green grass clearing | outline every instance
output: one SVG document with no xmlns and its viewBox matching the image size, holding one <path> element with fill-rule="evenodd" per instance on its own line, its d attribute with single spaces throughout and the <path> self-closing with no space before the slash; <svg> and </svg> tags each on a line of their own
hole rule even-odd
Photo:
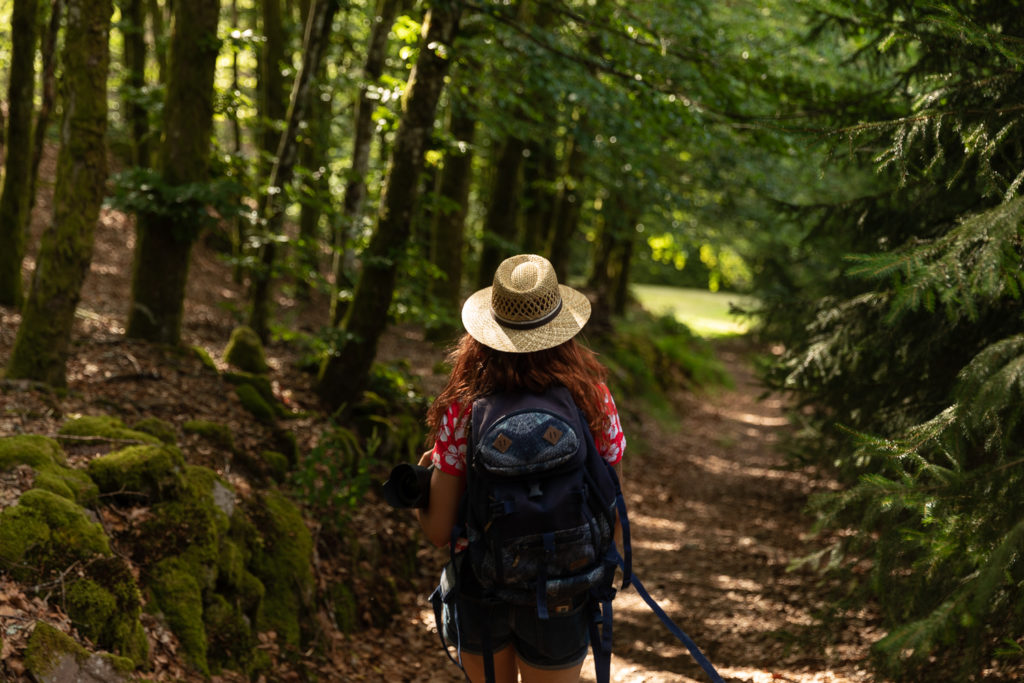
<svg viewBox="0 0 1024 683">
<path fill-rule="evenodd" d="M 645 309 L 657 315 L 673 315 L 680 322 L 688 326 L 695 334 L 708 338 L 741 335 L 746 333 L 751 325 L 751 320 L 730 314 L 730 301 L 741 307 L 750 306 L 755 300 L 749 296 L 726 292 L 713 292 L 706 290 L 655 285 L 633 284 L 632 289 L 637 299 Z"/>
</svg>

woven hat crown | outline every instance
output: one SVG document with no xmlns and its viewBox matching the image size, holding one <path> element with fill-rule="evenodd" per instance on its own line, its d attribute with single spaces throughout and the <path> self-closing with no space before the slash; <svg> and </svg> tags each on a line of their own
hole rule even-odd
<svg viewBox="0 0 1024 683">
<path fill-rule="evenodd" d="M 562 300 L 556 274 L 551 264 L 544 258 L 532 255 L 522 255 L 505 260 L 498 268 L 495 273 L 491 295 L 491 306 L 493 315 L 500 323 L 511 324 L 527 324 L 544 321 L 556 315 L 561 309 Z"/>
</svg>

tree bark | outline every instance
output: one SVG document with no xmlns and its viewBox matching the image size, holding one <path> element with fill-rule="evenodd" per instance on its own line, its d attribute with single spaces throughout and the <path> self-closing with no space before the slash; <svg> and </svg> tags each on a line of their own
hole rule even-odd
<svg viewBox="0 0 1024 683">
<path fill-rule="evenodd" d="M 577 139 L 573 138 L 569 143 L 567 169 L 559 192 L 548 250 L 549 259 L 557 273 L 564 277 L 568 275 L 571 242 L 577 230 L 582 199 L 579 192 L 579 185 L 583 176 L 583 167 L 586 161 L 586 154 Z"/>
<path fill-rule="evenodd" d="M 438 102 L 450 61 L 449 55 L 457 30 L 462 2 L 437 1 L 433 4 L 426 18 L 419 56 L 408 81 L 403 104 L 403 113 L 396 136 L 374 233 L 363 257 L 363 266 L 353 299 L 344 320 L 345 341 L 337 353 L 329 357 L 321 367 L 317 387 L 322 398 L 332 406 L 359 400 L 366 386 L 379 339 L 384 330 L 397 276 L 409 235 L 411 214 L 420 186 L 420 176 L 424 163 L 424 151 L 431 137 Z"/>
<path fill-rule="evenodd" d="M 370 97 L 370 90 L 382 75 L 387 55 L 388 36 L 400 8 L 405 6 L 406 0 L 378 0 L 373 21 L 355 114 L 352 160 L 344 191 L 341 221 L 334 237 L 334 256 L 332 268 L 335 282 L 335 295 L 332 299 L 331 314 L 331 325 L 339 325 L 347 309 L 339 303 L 338 291 L 351 284 L 352 264 L 346 246 L 357 232 L 362 221 L 366 192 L 366 176 L 369 166 L 374 130 L 373 114 L 379 100 Z"/>
<path fill-rule="evenodd" d="M 145 39 L 145 8 L 142 0 L 122 0 L 121 5 L 122 18 L 120 25 L 124 42 L 124 60 L 128 86 L 123 96 L 126 116 L 131 133 L 132 149 L 132 164 L 138 167 L 150 167 L 148 112 L 139 99 L 145 87 L 146 44 Z"/>
<path fill-rule="evenodd" d="M 94 231 L 103 197 L 107 173 L 105 138 L 107 126 L 107 80 L 109 61 L 109 35 L 112 10 L 111 0 L 70 0 L 66 35 L 62 61 L 65 66 L 62 89 L 64 115 L 61 130 L 61 146 L 58 158 L 52 222 L 44 233 L 37 262 L 7 371 L 8 378 L 31 379 L 55 386 L 66 385 L 65 365 L 80 291 L 91 260 Z"/>
<path fill-rule="evenodd" d="M 285 35 L 281 0 L 260 0 L 263 40 L 260 58 L 259 99 L 259 115 L 261 120 L 260 145 L 262 152 L 257 163 L 257 183 L 268 182 L 281 137 L 277 124 L 285 118 L 287 110 L 287 98 L 282 68 L 285 58 Z"/>
<path fill-rule="evenodd" d="M 20 306 L 22 297 L 22 282 L 21 265 L 24 254 L 30 202 L 28 194 L 30 188 L 29 175 L 31 159 L 32 127 L 35 75 L 34 67 L 37 32 L 38 0 L 15 0 L 11 17 L 11 64 L 8 94 L 8 113 L 7 146 L 2 194 L 0 194 L 0 304 Z"/>
<path fill-rule="evenodd" d="M 304 41 L 303 61 L 293 89 L 286 119 L 286 126 L 276 151 L 276 161 L 272 169 L 267 191 L 262 197 L 259 215 L 264 219 L 269 240 L 263 245 L 260 265 L 253 274 L 252 306 L 249 325 L 265 342 L 268 338 L 272 291 L 272 277 L 276 253 L 276 236 L 282 233 L 285 204 L 283 188 L 291 183 L 298 154 L 297 136 L 299 125 L 305 120 L 309 107 L 314 79 L 330 36 L 334 15 L 338 8 L 338 0 L 318 0 L 311 11 Z"/>
<path fill-rule="evenodd" d="M 528 253 L 539 253 L 545 249 L 556 200 L 555 185 L 557 181 L 558 164 L 551 143 L 533 143 L 529 145 L 530 154 L 524 161 L 524 199 L 522 213 L 523 227 L 522 250 Z"/>
<path fill-rule="evenodd" d="M 452 96 L 449 112 L 449 133 L 456 143 L 449 150 L 445 157 L 439 185 L 439 209 L 436 214 L 432 232 L 431 253 L 431 262 L 445 277 L 431 281 L 431 292 L 433 297 L 442 308 L 440 319 L 453 322 L 442 324 L 430 332 L 432 336 L 439 338 L 453 335 L 459 327 L 457 323 L 461 297 L 461 286 L 464 269 L 465 225 L 472 181 L 473 139 L 475 134 L 476 120 L 462 96 Z"/>
<path fill-rule="evenodd" d="M 164 136 L 161 144 L 159 168 L 166 184 L 171 187 L 206 180 L 213 116 L 213 84 L 215 63 L 220 44 L 217 34 L 220 0 L 174 0 L 167 89 L 164 108 Z M 137 244 L 132 285 L 132 301 L 126 335 L 151 341 L 174 345 L 179 344 L 190 253 L 201 226 L 185 224 L 166 215 L 140 214 L 137 218 Z"/>
<path fill-rule="evenodd" d="M 494 273 L 501 261 L 514 253 L 519 223 L 519 197 L 521 189 L 521 173 L 525 144 L 522 140 L 509 136 L 503 144 L 495 164 L 483 234 L 483 244 L 479 261 L 478 286 L 482 288 L 492 284 Z"/>
<path fill-rule="evenodd" d="M 49 25 L 40 48 L 42 67 L 42 94 L 40 108 L 36 116 L 32 149 L 32 164 L 29 179 L 29 209 L 27 213 L 25 229 L 28 230 L 32 210 L 35 206 L 37 180 L 47 131 L 57 95 L 56 78 L 56 61 L 57 41 L 65 5 L 64 0 L 52 0 Z"/>
</svg>

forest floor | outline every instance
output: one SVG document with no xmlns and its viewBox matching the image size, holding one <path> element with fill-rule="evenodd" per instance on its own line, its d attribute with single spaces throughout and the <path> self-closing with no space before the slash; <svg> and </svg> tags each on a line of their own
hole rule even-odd
<svg viewBox="0 0 1024 683">
<path fill-rule="evenodd" d="M 809 495 L 832 485 L 825 477 L 789 467 L 776 445 L 789 427 L 784 403 L 777 397 L 763 397 L 749 361 L 753 350 L 742 339 L 716 345 L 720 358 L 734 378 L 736 387 L 675 395 L 678 420 L 660 422 L 619 401 L 629 444 L 624 465 L 624 480 L 633 532 L 634 568 L 652 594 L 730 681 L 810 683 L 867 681 L 866 649 L 879 635 L 872 614 L 829 614 L 826 601 L 827 587 L 813 570 L 788 570 L 791 561 L 820 548 L 820 542 L 807 537 L 809 519 L 801 513 Z M 210 419 L 231 425 L 239 448 L 259 449 L 267 436 L 228 392 L 167 350 L 124 339 L 134 232 L 124 215 L 104 209 L 97 231 L 92 265 L 83 290 L 68 367 L 69 392 L 57 395 L 8 382 L 0 393 L 0 435 L 27 432 L 54 435 L 62 420 L 73 414 L 112 413 L 130 421 L 152 414 L 179 426 L 187 419 Z M 421 544 L 419 578 L 401 585 L 400 610 L 389 623 L 372 624 L 355 635 L 340 634 L 322 613 L 319 621 L 326 642 L 319 653 L 306 653 L 303 663 L 319 671 L 320 681 L 456 682 L 463 679 L 441 650 L 425 598 L 444 560 L 444 553 Z M 613 680 L 622 682 L 707 680 L 686 651 L 629 588 L 616 599 Z M 217 361 L 243 306 L 245 289 L 232 281 L 228 264 L 201 244 L 194 252 L 185 311 L 184 343 L 205 347 Z M 55 605 L 0 575 L 0 625 L 3 629 L 0 680 L 22 681 L 20 663 L 27 625 L 42 618 L 70 632 L 68 617 Z M 296 369 L 295 352 L 281 343 L 267 348 L 275 390 L 286 404 L 307 416 L 289 422 L 303 451 L 316 441 L 325 424 L 307 374 Z M 444 380 L 433 372 L 444 351 L 425 342 L 416 328 L 390 329 L 381 346 L 382 357 L 407 359 L 429 394 Z M 200 680 L 186 671 L 173 636 L 158 620 L 146 617 L 154 667 L 147 680 Z M 355 519 L 365 533 L 413 537 L 417 533 L 407 511 L 393 511 L 371 497 Z M 241 491 L 250 485 L 222 454 L 186 434 L 179 442 L 189 461 L 215 468 Z M 310 329 L 327 315 L 322 302 L 306 308 L 280 294 L 277 304 L 288 326 Z M 0 366 L 8 359 L 19 320 L 16 310 L 0 307 Z M 321 581 L 345 575 L 344 558 L 318 557 L 316 571 Z M 31 270 L 38 236 L 49 217 L 44 185 L 25 269 Z M 0 509 L 16 501 L 20 484 L 8 475 L 0 479 Z M 282 658 L 269 680 L 311 680 Z M 68 454 L 74 464 L 94 456 L 86 445 Z M 593 681 L 593 665 L 588 659 L 583 680 Z M 240 680 L 225 674 L 213 680 Z"/>
</svg>

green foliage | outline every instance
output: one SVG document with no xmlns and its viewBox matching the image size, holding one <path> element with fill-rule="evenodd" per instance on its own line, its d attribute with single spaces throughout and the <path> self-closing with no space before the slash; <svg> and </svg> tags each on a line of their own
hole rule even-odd
<svg viewBox="0 0 1024 683">
<path fill-rule="evenodd" d="M 309 509 L 313 516 L 321 520 L 327 527 L 336 532 L 345 528 L 353 510 L 360 504 L 373 482 L 371 473 L 379 440 L 369 440 L 364 445 L 353 430 L 333 423 L 321 436 L 316 445 L 301 458 L 297 468 L 291 473 L 290 482 L 297 498 Z"/>
<path fill-rule="evenodd" d="M 219 177 L 204 181 L 173 185 L 166 182 L 157 170 L 150 168 L 133 167 L 112 175 L 113 191 L 106 201 L 113 207 L 130 214 L 155 216 L 164 219 L 178 231 L 182 240 L 194 240 L 202 229 L 215 225 L 220 218 L 238 215 L 243 208 L 239 201 L 244 189 L 233 178 Z"/>
<path fill-rule="evenodd" d="M 876 165 L 880 187 L 874 191 L 806 215 L 814 226 L 795 261 L 815 261 L 814 268 L 830 274 L 803 291 L 807 299 L 770 302 L 765 317 L 788 350 L 769 378 L 777 387 L 788 389 L 807 407 L 802 457 L 834 466 L 848 488 L 816 497 L 812 506 L 822 530 L 840 530 L 841 541 L 829 551 L 828 569 L 850 574 L 867 565 L 870 573 L 857 597 L 876 600 L 889 631 L 873 648 L 881 674 L 900 680 L 974 680 L 984 666 L 1018 636 L 1024 623 L 1020 550 L 1024 537 L 1024 461 L 1020 456 L 1024 378 L 1024 339 L 1020 337 L 1024 219 L 1019 160 L 1024 138 L 1018 119 L 1006 114 L 1022 107 L 1024 21 L 1001 3 L 880 5 L 858 2 L 819 2 L 819 31 L 835 33 L 860 45 L 855 57 L 875 69 L 877 84 L 841 131 L 851 151 L 847 162 Z"/>
<path fill-rule="evenodd" d="M 730 385 L 731 378 L 716 358 L 708 342 L 693 334 L 689 328 L 670 315 L 656 316 L 639 309 L 619 321 L 610 335 L 597 340 L 595 347 L 600 353 L 602 362 L 609 368 L 612 391 L 618 396 L 640 399 L 668 414 L 668 393 L 678 389 L 698 389 Z"/>
</svg>

